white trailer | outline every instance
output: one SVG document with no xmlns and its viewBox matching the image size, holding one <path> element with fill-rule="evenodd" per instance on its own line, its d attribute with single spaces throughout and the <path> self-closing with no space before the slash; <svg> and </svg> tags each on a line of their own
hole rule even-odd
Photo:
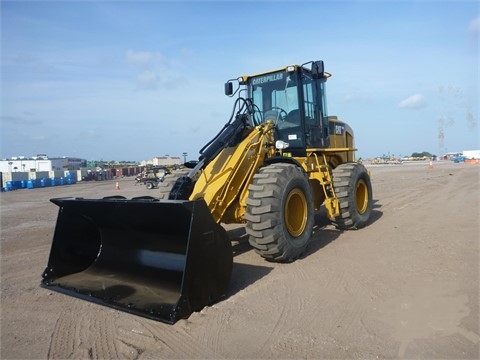
<svg viewBox="0 0 480 360">
<path fill-rule="evenodd" d="M 463 152 L 463 156 L 467 159 L 480 159 L 480 150 L 464 150 Z"/>
</svg>

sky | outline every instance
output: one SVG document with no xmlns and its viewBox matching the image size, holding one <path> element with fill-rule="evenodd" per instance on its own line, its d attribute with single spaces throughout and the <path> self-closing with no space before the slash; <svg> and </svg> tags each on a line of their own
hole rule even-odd
<svg viewBox="0 0 480 360">
<path fill-rule="evenodd" d="M 386 155 L 405 156 L 424 151 L 439 155 L 449 152 L 480 149 L 479 108 L 479 85 L 480 1 L 149 1 L 15 1 L 1 0 L 0 5 L 1 19 L 1 131 L 0 158 L 46 154 L 50 157 L 71 156 L 92 160 L 140 161 L 167 155 L 193 160 L 198 158 L 198 152 L 229 120 L 234 100 L 224 95 L 224 83 L 229 79 L 316 60 L 324 60 L 326 71 L 333 75 L 327 82 L 328 113 L 339 117 L 353 128 L 358 157 L 368 158 Z"/>
</svg>

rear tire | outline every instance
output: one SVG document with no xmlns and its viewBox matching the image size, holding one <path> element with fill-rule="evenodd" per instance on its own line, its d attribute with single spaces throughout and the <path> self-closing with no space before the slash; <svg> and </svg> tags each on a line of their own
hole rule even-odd
<svg viewBox="0 0 480 360">
<path fill-rule="evenodd" d="M 154 184 L 150 181 L 146 182 L 146 187 L 149 191 L 150 190 L 154 188 Z"/>
<path fill-rule="evenodd" d="M 311 236 L 314 224 L 313 194 L 308 179 L 301 168 L 292 164 L 276 163 L 264 167 L 253 177 L 253 181 L 249 188 L 249 195 L 247 199 L 246 223 L 246 231 L 249 235 L 249 242 L 261 256 L 270 261 L 279 262 L 291 262 L 298 258 L 304 251 L 307 246 Z"/>
<path fill-rule="evenodd" d="M 367 224 L 371 214 L 373 204 L 372 195 L 372 190 L 370 177 L 365 167 L 359 163 L 346 163 L 340 165 L 333 170 L 333 182 L 336 195 L 339 201 L 340 215 L 333 219 L 333 224 L 339 229 L 343 230 L 358 229 L 363 227 Z"/>
</svg>

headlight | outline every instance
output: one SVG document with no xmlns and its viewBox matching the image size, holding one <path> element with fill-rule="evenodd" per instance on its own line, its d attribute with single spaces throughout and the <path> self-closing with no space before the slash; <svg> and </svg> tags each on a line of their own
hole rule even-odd
<svg viewBox="0 0 480 360">
<path fill-rule="evenodd" d="M 277 140 L 275 144 L 276 149 L 283 150 L 281 149 L 285 149 L 289 147 L 289 143 L 285 142 L 281 140 Z"/>
</svg>

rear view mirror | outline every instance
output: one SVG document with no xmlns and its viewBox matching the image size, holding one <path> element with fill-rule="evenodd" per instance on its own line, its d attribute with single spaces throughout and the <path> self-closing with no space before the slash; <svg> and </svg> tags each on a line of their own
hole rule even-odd
<svg viewBox="0 0 480 360">
<path fill-rule="evenodd" d="M 314 79 L 324 78 L 324 62 L 320 60 L 321 61 L 315 61 L 312 65 L 312 75 Z"/>
<path fill-rule="evenodd" d="M 225 82 L 225 95 L 230 96 L 233 94 L 233 84 L 231 82 L 227 82 L 226 84 Z"/>
</svg>

